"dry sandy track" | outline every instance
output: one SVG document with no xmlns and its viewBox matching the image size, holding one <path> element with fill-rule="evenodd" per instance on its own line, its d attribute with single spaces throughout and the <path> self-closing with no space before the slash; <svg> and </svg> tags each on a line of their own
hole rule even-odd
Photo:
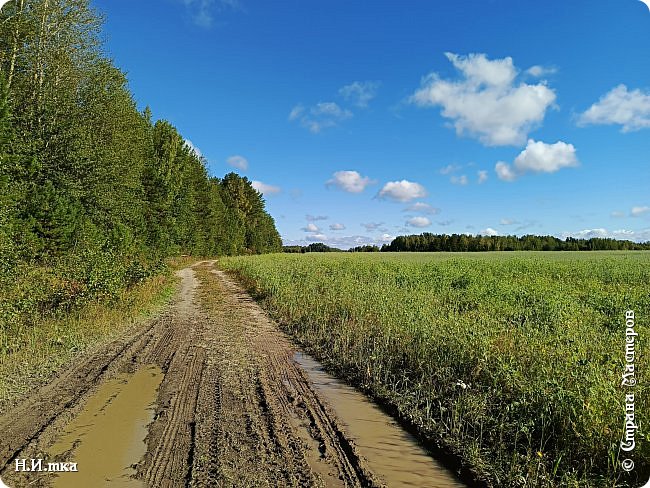
<svg viewBox="0 0 650 488">
<path fill-rule="evenodd" d="M 182 282 L 179 296 L 166 312 L 148 324 L 88 355 L 0 419 L 0 476 L 10 487 L 49 486 L 55 475 L 51 473 L 15 473 L 13 460 L 17 458 L 42 458 L 69 422 L 77 416 L 99 385 L 118 374 L 135 371 L 147 365 L 157 365 L 165 373 L 158 391 L 154 419 L 148 427 L 146 456 L 137 463 L 136 476 L 147 487 L 274 486 L 378 486 L 364 462 L 338 425 L 335 417 L 311 387 L 305 375 L 293 360 L 294 348 L 245 292 L 209 262 L 204 262 L 178 272 Z M 74 449 L 67 455 L 74 460 Z"/>
</svg>

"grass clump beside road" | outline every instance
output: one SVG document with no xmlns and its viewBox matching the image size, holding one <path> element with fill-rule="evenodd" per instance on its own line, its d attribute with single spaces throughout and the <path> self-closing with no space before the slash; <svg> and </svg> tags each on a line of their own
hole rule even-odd
<svg viewBox="0 0 650 488">
<path fill-rule="evenodd" d="M 330 368 L 394 407 L 428 439 L 434 439 L 468 463 L 484 479 L 497 486 L 587 487 L 637 486 L 647 479 L 650 466 L 648 427 L 650 400 L 646 378 L 650 307 L 650 254 L 641 252 L 565 253 L 519 253 L 475 254 L 350 254 L 272 255 L 220 259 L 220 267 L 238 274 L 282 325 Z M 636 448 L 632 455 L 637 467 L 631 476 L 621 471 L 619 442 L 623 434 L 625 390 L 621 386 L 625 349 L 625 310 L 633 309 L 636 316 L 636 365 L 638 384 L 635 388 Z"/>
<path fill-rule="evenodd" d="M 85 351 L 118 336 L 125 330 L 146 319 L 159 310 L 171 299 L 179 283 L 173 276 L 173 270 L 185 266 L 187 259 L 168 260 L 168 265 L 155 271 L 128 287 L 112 290 L 110 294 L 99 294 L 86 298 L 79 298 L 79 291 L 69 285 L 69 280 L 58 278 L 56 273 L 44 269 L 39 271 L 47 280 L 34 282 L 24 278 L 13 286 L 14 294 L 7 296 L 7 288 L 4 289 L 5 311 L 13 310 L 12 314 L 5 313 L 0 324 L 0 414 L 17 401 L 27 392 L 46 383 L 63 366 Z M 73 301 L 51 306 L 49 298 L 57 296 L 73 296 L 73 291 L 75 295 Z M 41 295 L 48 298 L 46 307 L 38 300 Z M 21 303 L 20 298 L 32 301 L 27 304 Z M 31 270 L 31 279 L 37 271 Z"/>
</svg>

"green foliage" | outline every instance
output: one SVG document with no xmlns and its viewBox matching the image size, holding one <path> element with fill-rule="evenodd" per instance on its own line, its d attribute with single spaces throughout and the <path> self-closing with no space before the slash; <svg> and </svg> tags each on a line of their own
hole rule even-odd
<svg viewBox="0 0 650 488">
<path fill-rule="evenodd" d="M 650 400 L 647 378 L 647 339 L 650 335 L 650 254 L 642 252 L 429 254 L 391 253 L 288 254 L 221 259 L 220 266 L 238 273 L 289 332 L 336 372 L 397 408 L 401 416 L 417 426 L 421 434 L 446 445 L 497 486 L 583 487 L 640 486 L 650 475 L 650 446 L 647 442 Z M 636 481 L 620 469 L 619 442 L 623 433 L 625 390 L 620 388 L 625 350 L 625 311 L 634 310 L 638 335 L 636 366 L 639 381 L 635 388 L 637 444 L 634 454 Z"/>
<path fill-rule="evenodd" d="M 247 179 L 231 173 L 222 180 L 209 177 L 204 160 L 192 151 L 176 128 L 167 121 L 151 122 L 151 110 L 140 113 L 128 88 L 126 76 L 103 54 L 100 39 L 101 19 L 86 0 L 15 0 L 4 6 L 0 15 L 0 334 L 37 321 L 40 316 L 63 312 L 97 299 L 113 300 L 123 290 L 160 271 L 165 257 L 176 255 L 251 254 L 281 250 L 281 241 L 272 218 L 265 211 L 262 197 Z"/>
<path fill-rule="evenodd" d="M 475 236 L 463 234 L 439 235 L 428 233 L 417 235 L 398 236 L 389 244 L 384 244 L 380 250 L 391 252 L 473 252 L 496 251 L 584 251 L 607 250 L 650 250 L 650 242 L 644 243 L 636 243 L 629 241 L 604 238 L 577 239 L 569 237 L 563 241 L 553 236 L 547 236 L 525 235 L 520 237 L 516 236 Z"/>
</svg>

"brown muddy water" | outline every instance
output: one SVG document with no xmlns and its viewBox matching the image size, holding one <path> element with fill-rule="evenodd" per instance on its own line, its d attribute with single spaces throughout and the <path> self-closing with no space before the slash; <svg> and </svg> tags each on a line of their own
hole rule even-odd
<svg viewBox="0 0 650 488">
<path fill-rule="evenodd" d="M 361 455 L 366 458 L 370 470 L 381 478 L 388 487 L 449 488 L 462 488 L 466 485 L 457 480 L 453 474 L 428 454 L 411 434 L 403 430 L 396 421 L 371 402 L 361 393 L 326 373 L 318 362 L 304 353 L 296 352 L 293 359 L 304 369 L 319 395 L 327 401 L 344 428 L 347 436 L 353 440 Z"/>
<path fill-rule="evenodd" d="M 78 463 L 78 472 L 60 473 L 52 482 L 52 486 L 60 488 L 91 487 L 107 486 L 114 487 L 145 487 L 142 482 L 131 477 L 135 474 L 134 465 L 138 463 L 144 455 L 146 450 L 145 440 L 148 424 L 152 421 L 157 390 L 163 378 L 163 372 L 156 366 L 151 365 L 142 367 L 133 374 L 123 374 L 114 379 L 105 381 L 86 403 L 82 411 L 67 427 L 65 431 L 48 451 L 49 459 Z"/>
</svg>

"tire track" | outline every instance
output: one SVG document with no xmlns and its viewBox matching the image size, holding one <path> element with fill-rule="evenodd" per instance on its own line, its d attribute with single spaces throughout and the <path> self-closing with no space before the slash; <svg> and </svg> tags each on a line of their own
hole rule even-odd
<svg viewBox="0 0 650 488">
<path fill-rule="evenodd" d="M 133 372 L 144 365 L 157 364 L 165 374 L 157 394 L 154 419 L 148 427 L 147 452 L 137 466 L 136 477 L 148 487 L 362 487 L 380 486 L 339 427 L 335 418 L 311 387 L 306 376 L 293 360 L 294 347 L 244 291 L 224 274 L 215 269 L 213 262 L 203 262 L 177 273 L 183 279 L 178 297 L 163 315 L 79 360 L 77 364 L 1 418 L 0 474 L 12 487 L 31 486 L 48 486 L 52 478 L 40 473 L 15 473 L 11 468 L 12 459 L 38 457 L 54 443 L 68 422 L 78 414 L 99 384 L 121 372 Z"/>
</svg>

